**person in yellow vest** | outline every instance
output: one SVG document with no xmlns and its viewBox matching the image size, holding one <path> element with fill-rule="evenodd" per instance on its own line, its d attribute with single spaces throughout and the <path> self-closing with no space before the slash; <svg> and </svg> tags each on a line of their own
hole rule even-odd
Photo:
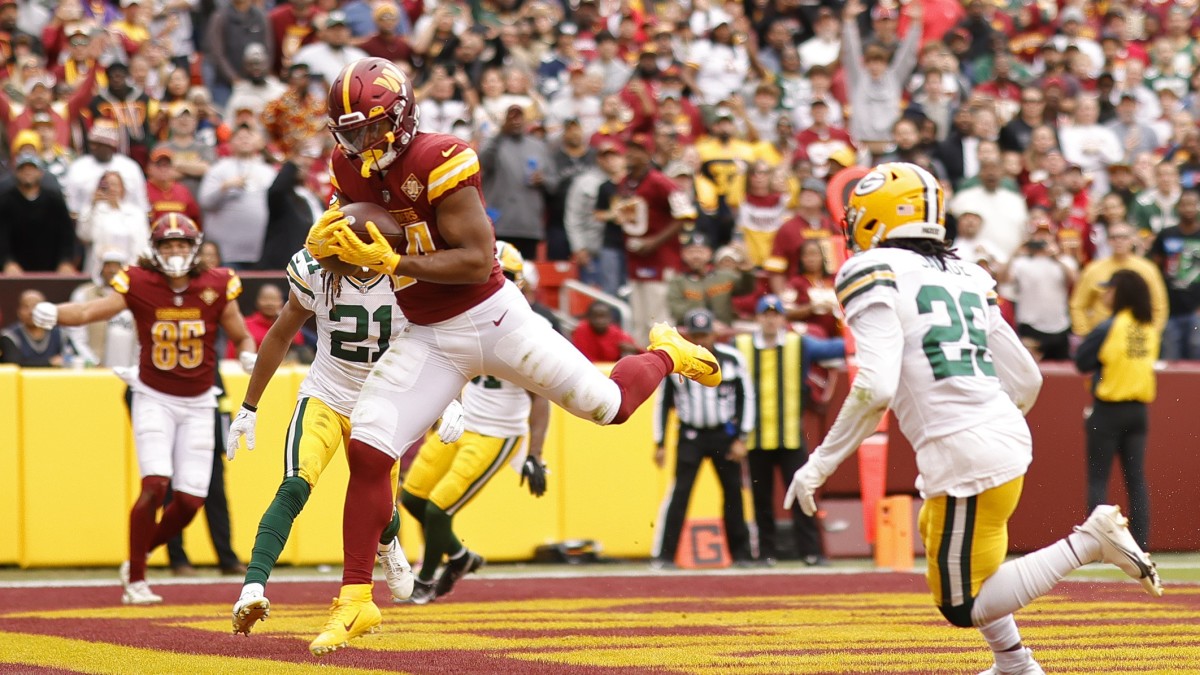
<svg viewBox="0 0 1200 675">
<path fill-rule="evenodd" d="M 1086 422 L 1088 478 L 1087 502 L 1089 511 L 1106 502 L 1109 477 L 1114 456 L 1121 461 L 1129 503 L 1130 531 L 1143 549 L 1148 548 L 1150 525 L 1149 495 L 1144 470 L 1149 405 L 1157 395 L 1154 366 L 1159 354 L 1160 333 L 1152 322 L 1152 305 L 1149 287 L 1141 275 L 1131 270 L 1118 270 L 1105 285 L 1104 301 L 1111 309 L 1112 317 L 1102 322 L 1088 334 L 1078 349 L 1075 360 L 1080 372 L 1093 373 L 1092 390 L 1094 401 Z"/>
<path fill-rule="evenodd" d="M 840 338 L 826 340 L 798 334 L 789 329 L 783 301 L 777 295 L 767 294 L 759 300 L 756 309 L 758 327 L 754 333 L 738 335 L 734 344 L 745 358 L 755 395 L 754 425 L 746 440 L 753 503 L 759 538 L 759 560 L 772 567 L 778 556 L 775 516 L 775 472 L 779 470 L 785 482 L 805 463 L 808 454 L 804 439 L 802 422 L 804 385 L 809 363 L 845 357 L 844 341 Z M 809 565 L 826 565 L 820 530 L 815 518 L 804 514 L 798 505 L 792 508 L 793 532 L 798 557 Z"/>
</svg>

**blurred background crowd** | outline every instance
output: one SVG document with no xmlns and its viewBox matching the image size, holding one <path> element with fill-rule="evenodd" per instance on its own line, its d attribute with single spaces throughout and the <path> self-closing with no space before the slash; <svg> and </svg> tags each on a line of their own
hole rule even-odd
<svg viewBox="0 0 1200 675">
<path fill-rule="evenodd" d="M 162 213 L 182 211 L 201 224 L 211 254 L 237 269 L 281 271 L 330 197 L 324 102 L 328 84 L 345 64 L 368 55 L 392 59 L 408 73 L 418 92 L 421 130 L 457 135 L 480 152 L 484 193 L 499 237 L 595 289 L 597 303 L 578 315 L 577 342 L 599 361 L 638 349 L 650 323 L 708 308 L 720 337 L 752 326 L 760 298 L 771 293 L 781 298 L 785 316 L 816 337 L 836 338 L 842 331 L 832 279 L 846 253 L 838 209 L 841 172 L 895 159 L 930 169 L 946 190 L 948 228 L 961 258 L 986 265 L 998 280 L 1007 315 L 1038 358 L 1067 360 L 1075 343 L 1107 316 L 1102 284 L 1118 269 L 1133 269 L 1149 281 L 1166 359 L 1200 358 L 1196 313 L 1200 305 L 1200 126 L 1200 54 L 1195 0 L 912 0 L 907 3 L 816 0 L 292 0 L 0 0 L 0 268 L 6 276 L 33 272 L 87 275 L 79 294 L 105 293 L 104 281 L 146 247 L 149 222 Z M 46 338 L 27 319 L 39 295 L 31 289 L 5 339 L 3 360 Z M 259 297 L 256 334 L 264 334 L 283 300 L 277 289 Z M 93 348 L 92 363 L 118 366 Z"/>
</svg>

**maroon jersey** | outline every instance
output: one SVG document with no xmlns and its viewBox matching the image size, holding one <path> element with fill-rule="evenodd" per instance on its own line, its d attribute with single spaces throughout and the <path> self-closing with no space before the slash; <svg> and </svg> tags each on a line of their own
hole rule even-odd
<svg viewBox="0 0 1200 675">
<path fill-rule="evenodd" d="M 139 378 L 142 383 L 159 392 L 175 396 L 190 397 L 206 394 L 213 385 L 218 358 L 214 348 L 220 318 L 227 304 L 237 298 L 242 290 L 241 280 L 230 270 L 221 268 L 209 270 L 190 280 L 186 290 L 176 292 L 169 287 L 167 278 L 161 272 L 132 265 L 116 275 L 109 284 L 125 297 L 126 304 L 133 314 L 140 344 Z"/>
<path fill-rule="evenodd" d="M 651 169 L 640 179 L 626 178 L 619 186 L 612 207 L 628 239 L 633 238 L 653 237 L 671 226 L 674 220 L 693 220 L 698 216 L 695 207 L 689 195 L 681 190 L 670 178 L 655 169 Z M 629 278 L 640 281 L 662 280 L 665 269 L 678 270 L 682 267 L 679 239 L 672 237 L 656 250 L 643 254 L 628 253 Z"/>
<path fill-rule="evenodd" d="M 405 231 L 407 248 L 399 252 L 406 255 L 423 255 L 448 248 L 438 229 L 436 210 L 442 201 L 460 189 L 474 189 L 482 202 L 480 166 L 477 154 L 459 138 L 447 134 L 418 133 L 408 148 L 382 175 L 376 172 L 364 178 L 359 160 L 347 158 L 341 151 L 334 151 L 331 163 L 330 176 L 337 203 L 370 202 L 386 208 Z M 477 284 L 440 284 L 399 276 L 393 278 L 398 305 L 409 320 L 417 324 L 428 325 L 452 318 L 479 304 L 504 286 L 504 278 L 498 263 L 494 262 L 491 274 L 485 282 Z"/>
</svg>

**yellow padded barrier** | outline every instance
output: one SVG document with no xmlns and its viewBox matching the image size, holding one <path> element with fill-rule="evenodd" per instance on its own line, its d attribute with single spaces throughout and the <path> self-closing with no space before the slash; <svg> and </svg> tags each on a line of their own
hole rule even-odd
<svg viewBox="0 0 1200 675">
<path fill-rule="evenodd" d="M 139 490 L 136 458 L 122 397 L 123 384 L 108 371 L 26 371 L 19 376 L 21 404 L 0 408 L 0 415 L 16 406 L 24 434 L 17 445 L 25 470 L 17 474 L 24 497 L 16 531 L 25 533 L 25 552 L 16 558 L 21 566 L 117 565 L 127 554 L 128 510 Z M 519 474 L 507 468 L 499 472 L 485 490 L 456 517 L 456 530 L 466 544 L 494 561 L 528 560 L 538 545 L 574 538 L 598 540 L 608 556 L 648 557 L 657 521 L 673 476 L 673 435 L 669 435 L 667 465 L 661 470 L 653 466 L 652 407 L 648 402 L 624 426 L 598 427 L 554 407 L 544 455 L 551 470 L 548 493 L 538 500 L 519 484 Z M 259 520 L 282 479 L 284 438 L 305 368 L 285 366 L 273 380 L 259 406 L 256 451 L 240 450 L 235 461 L 225 463 L 234 550 L 246 561 L 250 556 Z M 292 530 L 280 564 L 336 564 L 341 562 L 341 524 L 348 471 L 343 452 L 338 452 Z M 716 477 L 706 463 L 694 488 L 688 517 L 721 517 L 721 499 Z M 215 560 L 202 512 L 185 533 L 185 546 L 194 564 L 212 564 Z M 231 363 L 221 370 L 233 405 L 239 405 L 249 378 Z M 401 539 L 409 558 L 419 559 L 423 546 L 416 523 L 404 514 Z M 89 547 L 62 546 L 64 527 L 89 532 Z M 152 556 L 151 564 L 166 564 L 164 549 Z M 0 407 L 5 403 L 5 378 L 0 371 Z M 0 416 L 0 452 L 4 451 L 5 424 Z M 0 483 L 0 518 L 3 514 L 5 491 Z M 0 555 L 6 549 L 0 533 Z"/>
<path fill-rule="evenodd" d="M 17 564 L 19 560 L 21 520 L 20 515 L 20 472 L 19 461 L 20 425 L 19 402 L 19 369 L 10 365 L 0 365 L 0 466 L 7 468 L 0 472 L 0 524 L 0 565 Z"/>
</svg>

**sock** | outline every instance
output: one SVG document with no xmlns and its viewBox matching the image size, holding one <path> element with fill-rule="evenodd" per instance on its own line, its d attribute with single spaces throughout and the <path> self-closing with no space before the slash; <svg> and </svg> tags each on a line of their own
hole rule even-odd
<svg viewBox="0 0 1200 675">
<path fill-rule="evenodd" d="M 1025 665 L 1029 657 L 1028 652 L 1021 644 L 1021 637 L 1013 616 L 1009 614 L 978 628 L 994 654 L 994 660 L 999 669 L 1004 672 L 1015 672 Z"/>
<path fill-rule="evenodd" d="M 427 500 L 416 496 L 402 489 L 400 497 L 401 504 L 404 508 L 421 526 L 424 531 L 424 517 L 428 502 Z"/>
<path fill-rule="evenodd" d="M 1077 532 L 1073 532 L 1064 539 L 1070 548 L 1082 565 L 1094 562 L 1098 562 L 1102 560 L 1102 550 L 1100 542 L 1092 536 L 1088 534 Z"/>
<path fill-rule="evenodd" d="M 610 423 L 620 424 L 626 421 L 640 405 L 652 395 L 664 378 L 674 371 L 674 363 L 666 352 L 659 350 L 653 350 L 643 354 L 628 356 L 617 361 L 611 373 L 610 377 L 617 385 L 621 393 L 621 401 L 616 415 Z"/>
<path fill-rule="evenodd" d="M 240 598 L 244 598 L 248 596 L 262 596 L 265 591 L 265 586 L 260 583 L 245 583 L 241 593 Z"/>
<path fill-rule="evenodd" d="M 377 543 L 394 509 L 390 471 L 395 462 L 394 458 L 362 441 L 353 438 L 346 451 L 350 472 L 343 518 L 343 538 L 344 558 L 343 585 L 370 585 L 377 552 Z"/>
<path fill-rule="evenodd" d="M 988 624 L 1026 606 L 1035 599 L 1047 593 L 1064 577 L 1087 562 L 1079 558 L 1066 539 L 1061 539 L 1053 544 L 1016 560 L 1006 562 L 990 577 L 984 581 L 973 605 L 971 619 L 976 626 Z"/>
<path fill-rule="evenodd" d="M 419 578 L 423 581 L 431 581 L 442 560 L 443 555 L 464 550 L 461 543 L 454 534 L 452 528 L 452 517 L 432 502 L 428 502 L 423 520 L 426 542 L 422 568 L 419 573 Z"/>
<path fill-rule="evenodd" d="M 400 518 L 398 510 L 393 503 L 392 518 L 383 531 L 379 541 L 380 547 L 387 547 L 391 545 L 393 541 L 398 535 L 400 527 Z"/>
<path fill-rule="evenodd" d="M 161 476 L 147 476 L 142 479 L 142 490 L 130 513 L 130 533 L 129 546 L 130 582 L 145 580 L 146 559 L 156 527 L 157 510 L 164 500 L 169 484 L 169 478 Z"/>
<path fill-rule="evenodd" d="M 176 491 L 171 502 L 164 510 L 153 538 L 147 550 L 149 552 L 180 534 L 204 504 L 205 498 Z"/>
<path fill-rule="evenodd" d="M 312 491 L 306 480 L 297 476 L 284 478 L 275 496 L 260 520 L 251 557 L 244 580 L 245 584 L 257 584 L 264 588 L 272 571 L 285 546 L 295 519 L 302 510 Z"/>
</svg>

